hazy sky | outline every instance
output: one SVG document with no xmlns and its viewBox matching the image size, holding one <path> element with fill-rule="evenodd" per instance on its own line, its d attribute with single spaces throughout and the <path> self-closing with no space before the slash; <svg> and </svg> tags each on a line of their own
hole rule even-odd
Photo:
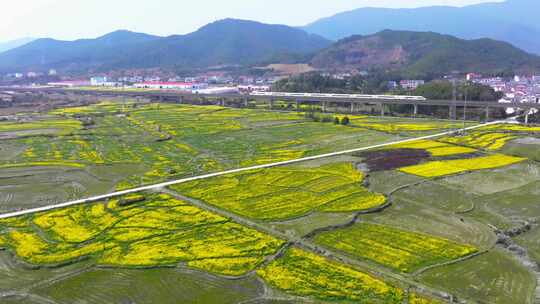
<svg viewBox="0 0 540 304">
<path fill-rule="evenodd" d="M 432 5 L 445 5 L 460 6 L 484 2 L 496 2 L 501 0 L 330 0 L 195 0 L 187 1 L 183 0 L 2 0 L 2 8 L 0 12 L 0 41 L 6 41 L 23 37 L 51 37 L 59 39 L 94 38 L 117 29 L 124 29 L 161 35 L 182 34 L 190 32 L 209 22 L 228 17 L 255 20 L 268 23 L 276 23 L 292 25 L 303 25 L 322 17 L 329 16 L 342 11 L 368 6 L 383 7 L 414 7 Z"/>
</svg>

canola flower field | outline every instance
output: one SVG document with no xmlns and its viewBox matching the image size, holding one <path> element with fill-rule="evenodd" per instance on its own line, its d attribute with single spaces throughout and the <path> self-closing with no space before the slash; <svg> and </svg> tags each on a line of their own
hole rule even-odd
<svg viewBox="0 0 540 304">
<path fill-rule="evenodd" d="M 477 249 L 471 246 L 459 244 L 451 241 L 433 236 L 411 232 L 383 225 L 361 222 L 350 228 L 324 233 L 317 236 L 316 241 L 325 246 L 345 252 L 353 256 L 369 260 L 398 271 L 408 273 L 416 270 L 422 267 L 453 260 L 475 253 Z"/>
<path fill-rule="evenodd" d="M 28 263 L 36 265 L 52 265 L 63 264 L 86 258 L 93 258 L 98 265 L 130 267 L 172 265 L 183 262 L 192 267 L 218 274 L 236 276 L 254 270 L 266 257 L 275 253 L 283 245 L 284 241 L 238 224 L 228 219 L 193 206 L 164 194 L 133 195 L 109 201 L 68 208 L 12 219 L 0 220 L 1 245 L 13 251 L 19 258 Z"/>
<path fill-rule="evenodd" d="M 363 174 L 354 168 L 351 163 L 336 163 L 314 168 L 282 167 L 267 169 L 221 177 L 208 179 L 172 186 L 172 189 L 187 196 L 198 199 L 222 208 L 250 218 L 269 221 L 288 219 L 303 216 L 313 211 L 330 212 L 348 212 L 365 210 L 375 208 L 385 203 L 386 199 L 383 195 L 373 193 L 362 186 Z"/>
<path fill-rule="evenodd" d="M 152 267 L 167 266 L 183 263 L 192 268 L 230 277 L 238 277 L 253 271 L 268 284 L 289 294 L 331 301 L 352 301 L 356 303 L 401 303 L 406 294 L 401 288 L 393 286 L 374 276 L 351 267 L 294 247 L 287 250 L 283 256 L 278 256 L 269 263 L 265 264 L 267 258 L 274 255 L 286 243 L 282 240 L 243 226 L 221 216 L 201 209 L 165 194 L 148 194 L 142 193 L 116 198 L 109 201 L 60 209 L 21 217 L 0 220 L 0 247 L 11 251 L 24 262 L 35 265 L 62 265 L 90 259 L 97 265 L 112 267 Z"/>
<path fill-rule="evenodd" d="M 77 130 L 81 128 L 82 126 L 81 122 L 75 119 L 65 119 L 52 118 L 48 119 L 38 120 L 34 121 L 25 123 L 13 122 L 4 122 L 0 123 L 0 133 L 8 132 L 12 132 L 34 130 L 41 130 L 45 129 L 56 130 L 58 135 L 65 135 Z"/>
<path fill-rule="evenodd" d="M 525 161 L 526 158 L 503 155 L 504 154 L 495 154 L 486 156 L 464 159 L 441 161 L 433 161 L 417 165 L 401 168 L 400 171 L 426 178 L 438 177 L 456 174 L 466 172 L 487 169 L 499 168 Z"/>
<path fill-rule="evenodd" d="M 449 137 L 441 138 L 440 141 L 455 144 L 462 146 L 471 147 L 491 151 L 495 151 L 499 150 L 505 146 L 508 142 L 514 139 L 518 138 L 518 135 L 509 133 L 495 133 L 473 132 L 474 133 L 464 136 L 447 138 Z"/>
<path fill-rule="evenodd" d="M 214 106 L 199 106 L 160 104 L 148 104 L 103 102 L 88 106 L 55 110 L 39 120 L 30 122 L 0 122 L 0 135 L 10 132 L 34 130 L 37 134 L 12 138 L 3 143 L 22 148 L 20 153 L 8 159 L 0 159 L 0 166 L 6 168 L 42 165 L 75 167 L 106 166 L 129 164 L 145 166 L 145 173 L 125 177 L 117 186 L 118 190 L 180 177 L 238 167 L 282 161 L 334 151 L 340 147 L 349 148 L 351 144 L 359 145 L 377 143 L 399 137 L 377 132 L 337 125 L 307 121 L 301 113 L 263 111 L 248 109 L 230 109 Z M 57 133 L 40 136 L 40 130 Z"/>
<path fill-rule="evenodd" d="M 486 126 L 478 130 L 484 131 L 507 132 L 512 132 L 524 134 L 535 134 L 540 132 L 540 126 L 532 126 L 512 124 L 496 124 L 494 125 Z"/>
<path fill-rule="evenodd" d="M 302 298 L 329 303 L 396 303 L 441 304 L 443 299 L 434 300 L 428 290 L 413 288 L 417 282 L 399 281 L 419 269 L 468 256 L 478 251 L 476 247 L 421 232 L 396 220 L 396 225 L 384 225 L 361 221 L 347 228 L 335 228 L 329 218 L 340 218 L 339 227 L 352 214 L 361 211 L 385 214 L 388 210 L 380 211 L 382 206 L 401 211 L 403 201 L 393 201 L 389 193 L 372 189 L 370 171 L 365 169 L 359 156 L 349 160 L 336 159 L 327 163 L 279 167 L 201 180 L 170 187 L 186 199 L 182 200 L 168 194 L 141 193 L 90 204 L 54 210 L 0 221 L 0 246 L 24 263 L 56 269 L 85 262 L 108 269 L 129 268 L 143 269 L 180 266 L 233 280 L 256 277 L 269 288 L 294 297 L 293 303 Z M 89 106 L 56 110 L 35 121 L 20 123 L 0 122 L 0 134 L 17 135 L 0 144 L 19 152 L 10 158 L 0 158 L 0 170 L 55 166 L 80 170 L 102 168 L 106 172 L 121 164 L 143 166 L 143 173 L 124 176 L 114 188 L 122 189 L 205 172 L 292 159 L 370 143 L 376 143 L 462 127 L 460 123 L 435 121 L 387 120 L 364 116 L 351 116 L 350 127 L 306 120 L 302 113 L 280 112 L 200 106 L 103 102 Z M 493 153 L 515 139 L 536 132 L 536 127 L 502 126 L 501 129 L 488 128 L 462 136 L 454 136 L 397 145 L 388 149 L 415 149 L 429 152 L 420 164 L 391 170 L 412 175 L 419 180 L 503 167 L 526 161 L 525 158 Z M 313 242 L 323 250 L 306 249 L 301 238 L 286 239 L 287 233 L 273 228 L 281 223 L 311 224 L 312 216 L 322 221 L 318 227 L 334 227 L 314 235 Z M 266 227 L 263 232 L 222 215 L 220 210 Z M 340 254 L 357 261 L 369 261 L 369 267 L 358 267 L 337 258 Z M 191 199 L 199 201 L 215 212 L 204 209 Z M 333 252 L 334 258 L 325 257 L 323 252 Z"/>
<path fill-rule="evenodd" d="M 438 141 L 432 140 L 421 140 L 417 141 L 395 145 L 394 145 L 388 149 L 409 149 L 424 150 L 428 152 L 433 156 L 449 156 L 454 155 L 475 153 L 477 150 L 473 148 L 459 146 Z"/>
<path fill-rule="evenodd" d="M 513 140 L 526 136 L 529 134 L 535 134 L 537 127 L 513 125 L 504 126 L 500 125 L 484 127 L 464 135 L 445 136 L 434 140 L 420 140 L 397 145 L 387 148 L 387 150 L 408 149 L 427 151 L 435 160 L 425 162 L 415 165 L 400 168 L 399 171 L 410 174 L 426 178 L 440 177 L 480 170 L 500 168 L 528 160 L 526 158 L 507 155 L 498 153 L 485 155 L 485 152 L 489 153 L 493 153 L 500 150 Z M 494 131 L 497 126 L 500 126 L 497 133 Z"/>
<path fill-rule="evenodd" d="M 463 124 L 455 122 L 433 121 L 418 121 L 412 122 L 409 120 L 392 119 L 394 120 L 383 122 L 377 119 L 365 116 L 351 118 L 351 125 L 357 127 L 376 130 L 378 131 L 391 133 L 410 132 L 414 134 L 421 134 L 424 132 L 437 131 L 463 128 Z"/>
<path fill-rule="evenodd" d="M 436 300 L 426 298 L 414 293 L 410 293 L 409 296 L 408 303 L 411 304 L 442 304 L 443 302 Z"/>
<path fill-rule="evenodd" d="M 302 296 L 309 296 L 324 300 L 342 300 L 357 303 L 382 303 L 393 304 L 402 303 L 404 295 L 403 290 L 392 286 L 370 275 L 356 270 L 350 267 L 333 262 L 325 258 L 297 248 L 292 248 L 280 259 L 275 260 L 267 266 L 258 270 L 257 274 L 271 285 L 295 295 Z"/>
</svg>

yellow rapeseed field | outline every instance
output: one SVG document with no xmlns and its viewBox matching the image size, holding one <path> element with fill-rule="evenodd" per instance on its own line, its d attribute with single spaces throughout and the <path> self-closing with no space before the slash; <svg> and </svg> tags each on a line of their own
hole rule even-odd
<svg viewBox="0 0 540 304">
<path fill-rule="evenodd" d="M 382 195 L 371 192 L 361 185 L 363 174 L 354 168 L 352 163 L 336 163 L 322 166 L 318 168 L 280 167 L 208 179 L 178 185 L 171 187 L 175 190 L 186 195 L 251 218 L 266 220 L 275 220 L 286 219 L 301 216 L 313 211 L 334 212 L 345 212 L 365 210 L 380 206 L 385 203 L 386 198 Z"/>
<path fill-rule="evenodd" d="M 15 247 L 15 253 L 22 257 L 30 257 L 34 255 L 40 254 L 46 250 L 48 246 L 37 234 L 33 233 L 15 230 L 10 231 L 6 240 L 6 243 Z"/>
<path fill-rule="evenodd" d="M 351 120 L 351 125 L 375 130 L 385 132 L 391 133 L 410 132 L 422 132 L 457 128 L 461 128 L 460 124 L 454 123 L 443 122 L 429 121 L 424 122 L 420 121 L 414 122 L 414 123 L 402 121 L 390 121 L 392 120 L 385 121 L 369 118 L 359 118 L 353 117 Z"/>
<path fill-rule="evenodd" d="M 540 132 L 540 126 L 536 125 L 537 126 L 531 126 L 512 124 L 499 124 L 495 125 L 492 125 L 481 128 L 480 130 L 497 131 L 501 132 L 502 131 L 507 131 L 523 133 L 531 133 Z"/>
<path fill-rule="evenodd" d="M 431 140 L 420 140 L 412 142 L 406 143 L 391 146 L 390 149 L 416 149 L 425 150 L 433 156 L 447 156 L 461 154 L 467 154 L 476 152 L 477 150 L 472 148 L 459 146 L 440 142 Z"/>
<path fill-rule="evenodd" d="M 82 127 L 82 123 L 80 121 L 73 119 L 49 119 L 47 120 L 38 120 L 31 122 L 0 122 L 0 132 L 11 132 L 31 130 L 56 130 L 58 135 L 64 135 L 80 129 Z"/>
<path fill-rule="evenodd" d="M 473 133 L 465 136 L 461 136 L 445 137 L 440 140 L 442 141 L 459 145 L 492 151 L 498 150 L 504 147 L 506 143 L 518 137 L 515 135 L 504 133 Z"/>
<path fill-rule="evenodd" d="M 257 274 L 271 285 L 293 295 L 308 296 L 323 300 L 339 300 L 365 304 L 378 303 L 397 304 L 403 301 L 403 291 L 388 284 L 379 279 L 343 264 L 331 261 L 325 258 L 297 248 L 292 248 L 282 257 L 274 261 L 265 267 L 257 270 Z"/>
<path fill-rule="evenodd" d="M 526 160 L 526 158 L 514 157 L 501 154 L 492 155 L 467 159 L 440 161 L 434 161 L 412 166 L 401 168 L 400 171 L 410 174 L 428 178 L 433 177 L 437 177 L 455 174 L 470 171 L 498 168 L 521 162 Z"/>
<path fill-rule="evenodd" d="M 369 260 L 401 272 L 410 272 L 426 266 L 452 260 L 475 253 L 477 249 L 471 246 L 459 244 L 445 239 L 424 234 L 416 233 L 383 225 L 361 222 L 350 228 L 342 229 L 321 234 L 316 237 L 317 242 L 328 247 L 337 249 L 353 256 Z"/>
<path fill-rule="evenodd" d="M 419 295 L 415 293 L 410 293 L 409 296 L 408 303 L 411 304 L 442 304 L 443 302 L 436 300 L 426 298 Z"/>
<path fill-rule="evenodd" d="M 55 166 L 62 167 L 83 168 L 87 167 L 84 164 L 68 162 L 58 161 L 49 161 L 45 162 L 29 162 L 8 164 L 4 164 L 0 165 L 0 169 L 12 168 L 25 167 L 57 167 Z"/>
<path fill-rule="evenodd" d="M 26 262 L 39 265 L 44 264 L 49 265 L 60 264 L 88 257 L 92 258 L 100 265 L 127 267 L 174 265 L 184 261 L 189 266 L 218 274 L 237 276 L 253 270 L 264 261 L 266 257 L 275 253 L 283 245 L 284 241 L 250 228 L 238 224 L 226 218 L 201 209 L 163 194 L 152 194 L 140 201 L 140 194 L 112 200 L 108 203 L 98 203 L 61 209 L 0 221 L 1 246 L 9 249 Z"/>
</svg>

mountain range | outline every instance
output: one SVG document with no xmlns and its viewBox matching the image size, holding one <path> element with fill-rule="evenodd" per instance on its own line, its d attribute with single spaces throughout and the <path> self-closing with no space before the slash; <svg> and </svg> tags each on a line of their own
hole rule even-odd
<svg viewBox="0 0 540 304">
<path fill-rule="evenodd" d="M 55 70 L 71 73 L 93 73 L 124 69 L 164 68 L 178 70 L 184 70 L 230 66 L 244 66 L 265 65 L 271 63 L 308 63 L 319 70 L 370 70 L 397 71 L 403 74 L 420 77 L 435 77 L 455 71 L 464 72 L 503 73 L 540 71 L 539 57 L 528 53 L 514 46 L 522 44 L 534 49 L 535 42 L 540 47 L 540 27 L 530 8 L 540 8 L 540 0 L 509 0 L 505 2 L 474 5 L 461 8 L 440 6 L 411 9 L 390 9 L 366 8 L 344 13 L 318 21 L 302 29 L 282 25 L 266 24 L 247 20 L 227 19 L 211 23 L 190 34 L 164 37 L 121 30 L 93 39 L 83 39 L 72 41 L 62 41 L 48 38 L 35 40 L 13 49 L 0 53 L 0 73 Z M 490 36 L 500 36 L 504 42 L 496 40 Z M 385 30 L 386 26 L 399 30 Z M 447 30 L 456 34 L 444 34 Z"/>
<path fill-rule="evenodd" d="M 508 42 L 520 48 L 532 53 L 540 54 L 540 20 L 537 15 L 540 10 L 540 0 L 508 0 L 504 2 L 479 4 L 463 7 L 436 6 L 407 9 L 363 8 L 341 13 L 331 17 L 321 19 L 302 28 L 308 32 L 314 33 L 333 40 L 341 39 L 353 35 L 369 35 L 386 29 L 414 31 L 431 31 L 455 36 L 464 39 L 470 39 L 489 38 Z"/>
<path fill-rule="evenodd" d="M 209 24 L 190 34 L 162 37 L 126 31 L 117 31 L 95 39 L 84 39 L 72 41 L 62 41 L 51 39 L 39 39 L 20 47 L 0 54 L 0 71 L 31 70 L 46 70 L 50 68 L 71 72 L 88 71 L 101 71 L 124 68 L 146 68 L 179 66 L 185 68 L 193 68 L 226 65 L 247 65 L 261 62 L 275 58 L 286 58 L 317 51 L 330 45 L 331 41 L 314 34 L 309 34 L 300 29 L 282 25 L 272 25 L 242 20 L 226 19 Z"/>
<path fill-rule="evenodd" d="M 533 55 L 517 48 L 508 43 L 485 38 L 473 40 L 466 40 L 447 35 L 430 32 L 419 32 L 386 30 L 375 34 L 365 36 L 357 35 L 342 39 L 331 46 L 317 53 L 311 60 L 311 65 L 316 68 L 324 70 L 344 71 L 357 70 L 375 70 L 390 72 L 399 72 L 403 77 L 416 78 L 430 78 L 439 77 L 452 72 L 466 73 L 479 71 L 483 73 L 498 74 L 507 73 L 532 73 L 540 70 L 540 56 Z"/>
</svg>

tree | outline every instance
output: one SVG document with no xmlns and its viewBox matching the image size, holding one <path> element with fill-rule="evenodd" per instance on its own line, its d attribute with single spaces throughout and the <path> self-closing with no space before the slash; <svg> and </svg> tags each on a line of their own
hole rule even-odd
<svg viewBox="0 0 540 304">
<path fill-rule="evenodd" d="M 342 118 L 341 123 L 342 125 L 346 126 L 350 124 L 350 119 L 346 116 Z"/>
<path fill-rule="evenodd" d="M 499 92 L 495 92 L 491 87 L 470 82 L 463 82 L 456 85 L 456 100 L 481 101 L 498 101 L 503 95 Z M 413 93 L 415 95 L 423 96 L 429 99 L 440 100 L 453 100 L 453 86 L 451 82 L 447 81 L 433 81 L 418 87 Z"/>
<path fill-rule="evenodd" d="M 339 125 L 340 123 L 340 119 L 337 117 L 335 117 L 334 120 L 334 124 Z"/>
</svg>

